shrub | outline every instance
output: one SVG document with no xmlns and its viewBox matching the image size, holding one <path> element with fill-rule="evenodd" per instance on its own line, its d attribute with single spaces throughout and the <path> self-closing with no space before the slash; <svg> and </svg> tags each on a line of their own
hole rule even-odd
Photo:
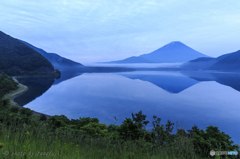
<svg viewBox="0 0 240 159">
<path fill-rule="evenodd" d="M 47 120 L 47 119 L 46 115 L 42 114 L 40 116 L 40 120 L 43 121 Z"/>
</svg>

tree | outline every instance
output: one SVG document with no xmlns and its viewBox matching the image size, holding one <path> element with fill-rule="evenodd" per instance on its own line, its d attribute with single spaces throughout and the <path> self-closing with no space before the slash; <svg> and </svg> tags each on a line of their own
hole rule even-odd
<svg viewBox="0 0 240 159">
<path fill-rule="evenodd" d="M 152 134 L 152 138 L 154 139 L 155 143 L 157 143 L 161 145 L 162 145 L 168 142 L 169 144 L 173 139 L 173 135 L 171 135 L 171 131 L 172 133 L 174 123 L 170 123 L 172 122 L 168 120 L 166 125 L 160 124 L 161 120 L 161 118 L 157 118 L 157 116 L 153 116 L 153 119 L 152 124 L 154 128 L 153 127 Z"/>
<path fill-rule="evenodd" d="M 196 125 L 194 125 L 191 130 L 187 130 L 190 138 L 194 137 L 194 132 L 197 134 L 199 134 L 199 130 L 200 131 Z"/>
<path fill-rule="evenodd" d="M 32 116 L 34 114 L 32 110 L 28 108 L 21 108 L 20 111 L 21 116 L 22 115 L 26 115 L 28 117 Z"/>
<path fill-rule="evenodd" d="M 136 140 L 134 139 L 139 139 L 141 136 L 141 131 L 142 131 L 138 123 L 134 123 L 134 121 L 132 119 L 128 118 L 126 118 L 122 123 L 120 126 L 120 128 L 118 129 L 120 137 L 121 138 L 125 140 L 129 139 Z"/>
<path fill-rule="evenodd" d="M 146 115 L 144 115 L 143 116 L 142 111 L 138 111 L 140 112 L 133 114 L 132 112 L 132 118 L 135 123 L 139 125 L 139 128 L 142 128 L 146 126 L 146 125 L 150 122 L 146 120 Z"/>
<path fill-rule="evenodd" d="M 138 140 L 139 138 L 143 138 L 149 141 L 150 139 L 151 141 L 150 133 L 146 133 L 148 132 L 144 129 L 142 129 L 146 127 L 145 126 L 150 122 L 146 120 L 146 115 L 142 114 L 142 111 L 138 111 L 140 112 L 133 114 L 132 112 L 132 119 L 128 118 L 125 119 L 120 126 L 118 130 L 120 137 L 121 138 L 125 140 L 130 139 L 134 140 Z"/>
<path fill-rule="evenodd" d="M 11 108 L 10 106 L 10 111 L 14 113 L 18 113 L 20 109 L 20 107 L 18 106 L 12 106 Z"/>
<path fill-rule="evenodd" d="M 88 137 L 103 137 L 108 135 L 108 129 L 106 125 L 106 124 L 99 123 L 95 122 L 90 122 L 89 124 L 85 125 L 81 128 L 82 132 Z"/>
<path fill-rule="evenodd" d="M 192 132 L 194 137 L 193 138 L 194 147 L 196 151 L 196 153 L 200 154 L 204 157 L 208 157 L 211 150 L 218 151 L 231 151 L 238 150 L 239 152 L 239 146 L 237 145 L 233 145 L 233 141 L 230 141 L 231 137 L 223 132 L 220 132 L 220 130 L 218 130 L 218 127 L 211 126 L 207 127 L 206 131 L 202 130 L 199 130 L 196 126 L 191 128 L 194 130 L 190 131 L 191 132 Z"/>
<path fill-rule="evenodd" d="M 43 121 L 47 120 L 47 118 L 45 114 L 41 114 L 40 116 L 40 120 Z"/>
<path fill-rule="evenodd" d="M 78 126 L 76 127 L 79 129 L 80 129 L 84 126 L 89 124 L 90 123 L 99 123 L 99 120 L 97 118 L 83 117 L 81 119 L 81 117 L 77 120 L 71 120 L 71 123 Z"/>
<path fill-rule="evenodd" d="M 53 116 L 49 118 L 48 121 L 52 126 L 54 129 L 62 127 L 65 127 L 66 125 L 63 121 L 58 118 L 58 116 Z"/>
</svg>

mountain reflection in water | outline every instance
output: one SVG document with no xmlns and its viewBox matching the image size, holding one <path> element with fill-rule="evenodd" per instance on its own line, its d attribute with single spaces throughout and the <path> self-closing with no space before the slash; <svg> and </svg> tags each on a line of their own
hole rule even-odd
<svg viewBox="0 0 240 159">
<path fill-rule="evenodd" d="M 225 132 L 232 137 L 232 140 L 240 144 L 240 130 L 234 126 L 239 122 L 240 118 L 239 96 L 240 86 L 240 74 L 226 73 L 194 72 L 174 72 L 152 71 L 138 71 L 134 72 L 98 73 L 63 72 L 61 78 L 57 80 L 45 78 L 31 78 L 28 80 L 24 78 L 18 80 L 29 87 L 29 91 L 16 98 L 15 101 L 20 104 L 35 111 L 50 115 L 64 115 L 71 119 L 76 119 L 80 117 L 87 117 L 98 118 L 101 123 L 111 124 L 115 123 L 114 116 L 116 116 L 119 124 L 127 117 L 131 117 L 131 113 L 135 113 L 141 110 L 147 116 L 147 120 L 151 121 L 153 115 L 160 117 L 163 124 L 169 120 L 176 123 L 176 121 L 185 122 L 186 129 L 191 129 L 191 126 L 196 125 L 201 129 L 205 129 L 209 125 L 218 126 L 220 130 Z"/>
</svg>

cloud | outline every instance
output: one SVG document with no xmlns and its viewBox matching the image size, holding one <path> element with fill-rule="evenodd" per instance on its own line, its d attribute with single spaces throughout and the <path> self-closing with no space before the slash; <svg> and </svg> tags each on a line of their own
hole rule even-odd
<svg viewBox="0 0 240 159">
<path fill-rule="evenodd" d="M 206 2 L 196 0 L 190 1 L 167 0 L 165 1 L 151 0 L 147 1 L 143 0 L 134 0 L 130 1 L 116 0 L 51 0 L 41 0 L 41 2 L 22 0 L 10 0 L 6 1 L 2 1 L 0 8 L 1 24 L 0 29 L 10 35 L 24 40 L 50 52 L 55 52 L 67 56 L 71 56 L 75 55 L 81 57 L 98 57 L 99 59 L 103 57 L 111 57 L 114 59 L 122 57 L 127 57 L 144 53 L 148 53 L 150 50 L 154 50 L 173 40 L 178 40 L 183 42 L 197 50 L 210 55 L 219 55 L 237 49 L 238 45 L 235 41 L 239 41 L 240 37 L 236 36 L 239 32 L 239 28 L 240 20 L 239 21 L 240 12 L 238 8 L 240 1 L 228 0 L 230 1 L 216 0 L 210 0 Z M 230 38 L 233 43 L 229 42 Z"/>
</svg>

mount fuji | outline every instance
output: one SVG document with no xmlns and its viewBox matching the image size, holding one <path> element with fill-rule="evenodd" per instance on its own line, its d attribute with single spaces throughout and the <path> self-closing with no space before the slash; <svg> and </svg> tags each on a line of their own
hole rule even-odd
<svg viewBox="0 0 240 159">
<path fill-rule="evenodd" d="M 162 47 L 150 53 L 141 55 L 139 56 L 133 56 L 122 60 L 116 61 L 106 62 L 109 63 L 175 63 L 179 62 L 180 63 L 187 62 L 194 59 L 201 57 L 210 57 L 197 51 L 191 48 L 179 41 L 174 41 L 170 43 L 165 45 Z"/>
</svg>

